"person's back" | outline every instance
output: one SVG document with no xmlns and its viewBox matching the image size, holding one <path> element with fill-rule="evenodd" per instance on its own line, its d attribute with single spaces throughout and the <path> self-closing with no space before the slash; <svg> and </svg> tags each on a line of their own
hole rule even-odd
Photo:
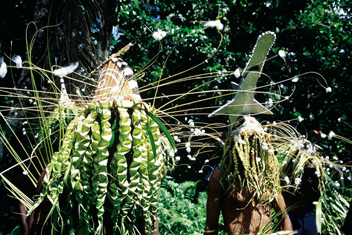
<svg viewBox="0 0 352 235">
<path fill-rule="evenodd" d="M 218 234 L 218 223 L 220 210 L 222 212 L 225 226 L 225 232 L 236 234 L 256 234 L 261 231 L 269 232 L 270 228 L 266 231 L 265 227 L 271 220 L 271 208 L 269 204 L 262 204 L 262 202 L 257 200 L 253 193 L 249 191 L 246 187 L 241 186 L 239 182 L 236 183 L 236 187 L 230 187 L 226 181 L 222 183 L 220 182 L 221 178 L 220 170 L 216 170 L 211 176 L 209 180 L 209 192 L 207 206 L 207 218 L 205 234 Z M 285 211 L 285 205 L 280 193 L 277 201 L 273 200 L 272 205 L 276 212 L 283 212 L 283 219 L 280 225 L 280 230 L 292 230 L 292 225 Z"/>
<path fill-rule="evenodd" d="M 279 164 L 270 141 L 270 135 L 266 133 L 257 120 L 251 117 L 245 116 L 243 125 L 235 129 L 227 140 L 225 146 L 219 169 L 213 172 L 209 179 L 208 197 L 207 206 L 207 218 L 205 234 L 217 234 L 220 211 L 222 211 L 225 227 L 225 232 L 236 234 L 253 234 L 270 232 L 272 226 L 271 211 L 271 206 L 279 216 L 280 230 L 292 230 L 292 224 L 286 212 L 286 208 L 284 200 L 281 194 L 281 188 L 279 180 Z"/>
<path fill-rule="evenodd" d="M 270 220 L 270 209 L 268 205 L 260 206 L 258 201 L 253 198 L 253 193 L 249 192 L 247 188 L 241 189 L 238 181 L 236 187 L 229 187 L 225 182 L 224 188 L 228 190 L 223 192 L 223 203 L 222 212 L 226 229 L 226 231 L 233 233 L 258 233 Z"/>
</svg>

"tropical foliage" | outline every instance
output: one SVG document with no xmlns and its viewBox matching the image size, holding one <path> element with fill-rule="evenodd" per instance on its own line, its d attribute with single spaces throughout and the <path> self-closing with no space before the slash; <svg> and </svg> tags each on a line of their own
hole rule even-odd
<svg viewBox="0 0 352 235">
<path fill-rule="evenodd" d="M 158 201 L 159 205 L 158 215 L 159 219 L 159 230 L 161 234 L 202 234 L 204 231 L 206 216 L 205 209 L 206 211 L 206 202 L 207 196 L 206 192 L 201 192 L 197 193 L 197 184 L 200 182 L 186 181 L 181 183 L 177 183 L 168 175 L 163 181 L 160 189 Z"/>
</svg>

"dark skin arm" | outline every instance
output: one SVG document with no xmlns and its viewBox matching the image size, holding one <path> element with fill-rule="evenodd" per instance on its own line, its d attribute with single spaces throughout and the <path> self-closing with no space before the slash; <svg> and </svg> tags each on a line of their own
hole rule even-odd
<svg viewBox="0 0 352 235">
<path fill-rule="evenodd" d="M 293 229 L 291 221 L 286 211 L 286 205 L 283 197 L 281 193 L 280 193 L 277 198 L 278 199 L 274 200 L 273 206 L 276 213 L 282 212 L 281 218 L 282 218 L 279 226 L 281 231 L 285 230 L 288 231 L 293 231 Z"/>
<path fill-rule="evenodd" d="M 20 215 L 21 223 L 21 227 L 22 235 L 27 235 L 28 231 L 28 227 L 26 213 L 27 213 L 25 208 L 22 202 L 19 201 L 18 204 L 19 202 Z"/>
<path fill-rule="evenodd" d="M 220 183 L 220 173 L 221 172 L 217 171 L 211 175 L 208 186 L 207 212 L 206 226 L 205 229 L 204 235 L 217 235 L 218 233 L 218 225 L 219 217 L 221 209 L 222 193 L 222 187 Z"/>
</svg>

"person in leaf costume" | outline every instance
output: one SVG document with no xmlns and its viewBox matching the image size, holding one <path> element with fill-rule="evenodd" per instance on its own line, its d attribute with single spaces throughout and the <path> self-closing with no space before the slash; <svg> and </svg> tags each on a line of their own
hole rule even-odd
<svg viewBox="0 0 352 235">
<path fill-rule="evenodd" d="M 229 115 L 230 121 L 230 135 L 226 139 L 222 158 L 219 169 L 212 173 L 209 179 L 207 210 L 207 220 L 204 234 L 218 234 L 218 223 L 220 211 L 223 215 L 225 231 L 232 234 L 253 234 L 270 232 L 273 228 L 272 221 L 272 207 L 275 211 L 280 224 L 280 230 L 287 230 L 292 231 L 292 225 L 286 210 L 285 202 L 281 192 L 281 188 L 279 178 L 280 168 L 272 146 L 270 136 L 254 117 L 248 115 L 253 114 L 273 114 L 254 99 L 256 84 L 264 64 L 265 59 L 275 39 L 275 34 L 267 32 L 259 36 L 252 56 L 242 74 L 243 78 L 240 85 L 233 83 L 233 88 L 239 91 L 232 100 L 209 115 L 210 116 L 222 114 Z M 239 115 L 243 115 L 243 125 L 237 120 Z"/>
<path fill-rule="evenodd" d="M 284 199 L 281 193 L 281 188 L 279 178 L 279 165 L 272 146 L 270 142 L 270 135 L 264 131 L 258 122 L 253 117 L 245 116 L 244 118 L 245 122 L 241 127 L 236 129 L 231 137 L 227 139 L 223 157 L 220 164 L 220 169 L 216 170 L 210 177 L 209 182 L 207 208 L 207 218 L 205 234 L 217 234 L 217 227 L 220 211 L 222 211 L 226 232 L 235 233 L 256 234 L 259 232 L 270 232 L 272 219 L 271 208 L 273 208 L 278 216 L 280 223 L 280 230 L 292 230 L 291 222 L 286 211 L 286 207 Z"/>
<path fill-rule="evenodd" d="M 157 204 L 157 191 L 161 183 L 162 178 L 166 171 L 168 161 L 166 152 L 174 148 L 174 143 L 166 128 L 155 115 L 155 110 L 147 104 L 142 101 L 138 93 L 137 83 L 133 78 L 133 72 L 123 60 L 117 57 L 128 49 L 130 45 L 109 58 L 104 62 L 98 85 L 92 100 L 85 107 L 81 108 L 76 116 L 67 126 L 59 151 L 55 152 L 42 175 L 42 184 L 37 188 L 39 196 L 34 205 L 28 212 L 31 216 L 29 227 L 29 234 L 151 234 L 156 231 L 155 227 Z M 60 103 L 59 109 L 65 109 L 65 104 L 73 104 L 68 101 Z M 162 132 L 166 134 L 165 141 Z"/>
</svg>

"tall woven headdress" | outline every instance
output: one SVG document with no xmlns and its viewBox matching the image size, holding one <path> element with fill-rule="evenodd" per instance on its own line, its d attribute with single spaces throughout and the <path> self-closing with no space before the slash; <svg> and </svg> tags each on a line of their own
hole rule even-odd
<svg viewBox="0 0 352 235">
<path fill-rule="evenodd" d="M 59 151 L 55 152 L 46 168 L 42 189 L 38 198 L 33 207 L 28 209 L 34 221 L 31 225 L 32 231 L 48 232 L 53 229 L 65 234 L 74 232 L 78 234 L 106 234 L 137 233 L 147 229 L 150 233 L 154 228 L 154 224 L 157 205 L 157 191 L 167 167 L 167 155 L 165 150 L 169 150 L 175 146 L 165 127 L 155 115 L 153 108 L 143 102 L 138 92 L 137 82 L 133 78 L 133 73 L 129 66 L 118 56 L 128 50 L 130 44 L 118 53 L 108 58 L 99 68 L 101 73 L 95 93 L 91 102 L 81 108 L 78 114 L 67 126 Z M 46 215 L 42 213 L 44 201 L 50 201 L 50 213 Z M 162 141 L 163 132 L 170 141 Z"/>
<path fill-rule="evenodd" d="M 279 165 L 272 146 L 269 134 L 265 132 L 261 125 L 255 118 L 250 116 L 252 114 L 272 114 L 272 112 L 255 100 L 254 96 L 257 82 L 261 74 L 266 57 L 275 40 L 275 34 L 271 32 L 266 32 L 259 36 L 251 57 L 242 73 L 242 80 L 240 84 L 232 83 L 233 89 L 237 91 L 233 99 L 223 106 L 219 108 L 209 115 L 209 117 L 217 115 L 229 115 L 230 123 L 230 134 L 225 143 L 224 152 L 220 168 L 222 178 L 228 181 L 232 186 L 236 186 L 236 181 L 245 182 L 248 189 L 264 203 L 269 201 L 276 196 L 280 189 L 279 180 Z M 243 116 L 240 120 L 238 116 Z"/>
</svg>

